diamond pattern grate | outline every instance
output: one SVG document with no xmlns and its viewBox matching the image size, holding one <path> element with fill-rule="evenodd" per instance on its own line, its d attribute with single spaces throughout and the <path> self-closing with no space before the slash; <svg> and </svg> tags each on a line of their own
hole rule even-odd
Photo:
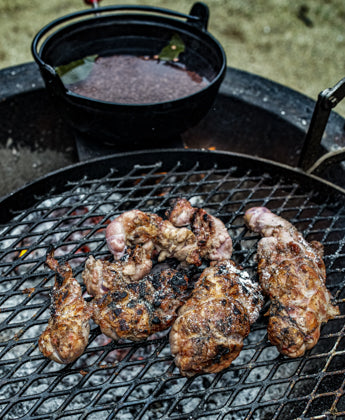
<svg viewBox="0 0 345 420">
<path fill-rule="evenodd" d="M 79 178 L 65 181 L 59 191 L 53 189 L 36 197 L 34 204 L 20 211 L 13 209 L 13 217 L 0 227 L 0 417 L 4 419 L 30 418 L 37 419 L 200 419 L 246 419 L 345 418 L 345 398 L 343 394 L 345 374 L 344 300 L 345 296 L 345 213 L 343 209 L 344 196 L 332 193 L 315 180 L 311 186 L 266 163 L 253 170 L 251 162 L 236 164 L 236 159 L 226 158 L 227 165 L 217 163 L 217 153 L 205 162 L 191 154 L 183 163 L 170 155 L 168 164 L 162 155 L 151 163 L 132 164 L 128 161 L 124 169 L 118 170 L 113 160 L 104 171 L 104 162 L 100 161 L 103 173 L 99 176 L 87 176 L 81 172 Z M 328 275 L 327 283 L 341 310 L 341 315 L 324 325 L 318 344 L 302 358 L 290 359 L 281 356 L 267 340 L 265 316 L 261 316 L 253 326 L 240 355 L 229 368 L 217 374 L 196 376 L 188 379 L 180 376 L 170 354 L 167 332 L 140 343 L 112 342 L 101 334 L 97 326 L 93 325 L 87 350 L 78 360 L 67 366 L 59 365 L 44 358 L 38 350 L 37 341 L 49 318 L 49 292 L 55 276 L 44 265 L 47 250 L 52 244 L 56 250 L 55 256 L 68 259 L 80 281 L 84 262 L 90 253 L 98 257 L 108 255 L 103 232 L 107 221 L 122 212 L 134 208 L 161 213 L 168 207 L 170 199 L 182 195 L 226 222 L 234 243 L 233 259 L 255 275 L 256 266 L 254 257 L 258 237 L 248 232 L 243 223 L 244 210 L 252 206 L 264 205 L 293 222 L 309 240 L 319 240 L 325 245 L 325 259 Z M 140 155 L 132 157 L 140 162 Z"/>
</svg>

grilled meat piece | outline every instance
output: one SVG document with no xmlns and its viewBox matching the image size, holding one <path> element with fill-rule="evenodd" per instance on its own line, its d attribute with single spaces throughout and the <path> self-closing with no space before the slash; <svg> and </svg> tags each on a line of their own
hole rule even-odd
<svg viewBox="0 0 345 420">
<path fill-rule="evenodd" d="M 179 227 L 190 225 L 192 231 L 196 237 L 201 258 L 205 258 L 211 260 L 219 260 L 230 259 L 232 254 L 232 241 L 226 228 L 221 220 L 209 214 L 203 208 L 194 208 L 185 198 L 180 198 L 175 201 L 173 208 L 167 213 L 169 220 L 174 226 Z"/>
<path fill-rule="evenodd" d="M 319 338 L 321 324 L 325 322 L 339 314 L 339 308 L 332 303 L 332 297 L 325 284 L 326 272 L 323 260 L 323 246 L 317 241 L 308 243 L 292 224 L 286 220 L 274 214 L 264 207 L 257 207 L 247 210 L 244 217 L 246 223 L 251 230 L 264 236 L 258 243 L 257 253 L 259 278 L 264 292 L 271 300 L 269 312 L 268 337 L 272 344 L 277 346 L 278 350 L 283 354 L 290 357 L 297 357 L 302 355 L 316 344 Z"/>
<path fill-rule="evenodd" d="M 145 339 L 156 332 L 164 330 L 171 326 L 177 315 L 176 311 L 185 301 L 189 297 L 188 278 L 183 272 L 172 269 L 165 269 L 154 274 L 149 274 L 139 281 L 133 282 L 123 281 L 113 282 L 113 287 L 111 291 L 102 296 L 98 296 L 92 301 L 93 313 L 93 319 L 100 327 L 103 333 L 115 340 L 122 338 L 137 341 Z"/>
<path fill-rule="evenodd" d="M 87 302 L 83 300 L 81 287 L 73 276 L 72 270 L 68 262 L 60 266 L 53 256 L 51 252 L 47 257 L 46 263 L 50 268 L 56 272 L 55 282 L 51 294 L 51 316 L 45 330 L 41 335 L 38 342 L 40 351 L 47 357 L 61 364 L 67 364 L 72 362 L 78 358 L 83 352 L 87 345 L 90 329 L 89 321 L 91 316 L 91 312 Z"/>
<path fill-rule="evenodd" d="M 122 214 L 116 218 L 107 226 L 106 233 L 106 237 L 109 250 L 113 253 L 116 259 L 120 259 L 125 254 L 126 248 L 139 244 L 153 243 L 154 248 L 158 255 L 158 261 L 162 261 L 167 258 L 175 258 L 182 262 L 189 264 L 201 265 L 198 250 L 198 245 L 194 234 L 188 228 L 177 228 L 168 221 L 163 219 L 157 215 L 152 213 L 145 213 L 139 210 L 132 210 Z"/>
<path fill-rule="evenodd" d="M 229 260 L 211 262 L 211 266 L 204 270 L 196 284 L 192 295 L 178 311 L 178 316 L 172 327 L 170 334 L 170 343 L 171 351 L 175 358 L 175 363 L 183 376 L 192 376 L 198 373 L 213 373 L 218 372 L 229 366 L 239 354 L 243 345 L 243 340 L 249 333 L 251 324 L 258 318 L 263 302 L 260 286 L 252 282 L 248 274 Z"/>
<path fill-rule="evenodd" d="M 82 277 L 88 293 L 93 296 L 100 296 L 114 289 L 114 284 L 139 280 L 151 272 L 152 264 L 152 259 L 153 245 L 150 241 L 142 246 L 137 245 L 134 249 L 127 249 L 127 253 L 120 260 L 111 263 L 107 261 L 97 260 L 92 256 L 89 256 L 85 264 L 85 268 L 82 274 Z"/>
<path fill-rule="evenodd" d="M 107 226 L 106 233 L 106 238 L 108 247 L 116 259 L 120 259 L 125 255 L 126 247 L 129 245 L 142 244 L 146 243 L 156 237 L 159 228 L 158 221 L 155 217 L 151 217 L 151 214 L 145 213 L 139 210 L 131 210 L 124 213 L 117 217 Z"/>
</svg>

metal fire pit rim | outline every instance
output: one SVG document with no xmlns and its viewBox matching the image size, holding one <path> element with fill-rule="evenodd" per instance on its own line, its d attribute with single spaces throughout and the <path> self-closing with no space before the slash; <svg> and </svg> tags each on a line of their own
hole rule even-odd
<svg viewBox="0 0 345 420">
<path fill-rule="evenodd" d="M 137 155 L 137 164 L 144 165 L 170 158 L 174 152 L 179 160 L 189 155 L 193 158 L 208 159 L 214 157 L 214 163 L 218 166 L 221 159 L 229 159 L 229 164 L 233 164 L 237 160 L 244 162 L 250 162 L 254 165 L 268 166 L 272 169 L 277 168 L 279 173 L 292 176 L 296 179 L 301 179 L 309 184 L 315 183 L 334 193 L 339 193 L 345 197 L 345 189 L 335 184 L 316 175 L 310 174 L 297 167 L 293 167 L 286 164 L 259 157 L 246 154 L 227 151 L 220 151 L 176 148 L 178 149 L 156 149 L 116 153 L 106 157 L 99 157 L 67 166 L 51 172 L 0 198 L 0 223 L 2 223 L 11 215 L 9 210 L 14 203 L 17 207 L 23 195 L 32 195 L 31 205 L 38 194 L 46 193 L 50 191 L 59 192 L 61 188 L 65 186 L 67 181 L 73 181 L 82 177 L 92 177 L 97 165 L 97 176 L 100 177 L 108 173 L 113 161 L 121 161 L 125 162 L 125 158 L 129 158 L 134 159 Z M 59 177 L 64 179 L 58 179 L 59 182 L 54 182 Z M 27 198 L 24 205 L 28 204 Z M 104 164 L 102 169 L 101 167 L 100 163 Z"/>
<path fill-rule="evenodd" d="M 295 90 L 281 83 L 250 72 L 233 67 L 227 65 L 226 72 L 226 76 L 220 87 L 219 93 L 230 96 L 252 105 L 260 107 L 266 111 L 275 114 L 283 120 L 288 120 L 290 124 L 305 132 L 315 104 L 315 99 L 310 97 L 303 93 Z M 12 98 L 18 95 L 30 93 L 34 91 L 45 90 L 45 86 L 37 65 L 33 60 L 25 63 L 0 69 L 0 80 L 3 84 L 0 93 L 0 100 L 4 101 Z M 336 110 L 332 110 L 330 118 L 335 125 L 342 126 L 345 120 Z M 296 101 L 303 104 L 306 109 L 300 109 L 299 116 L 294 108 Z M 327 135 L 327 127 L 326 130 L 326 139 L 328 144 L 331 136 L 332 132 Z M 282 105 L 281 96 L 285 98 L 283 107 Z M 262 95 L 266 98 L 264 101 Z"/>
</svg>

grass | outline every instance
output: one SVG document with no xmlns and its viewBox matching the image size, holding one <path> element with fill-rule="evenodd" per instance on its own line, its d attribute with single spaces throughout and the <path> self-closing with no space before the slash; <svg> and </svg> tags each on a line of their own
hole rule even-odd
<svg viewBox="0 0 345 420">
<path fill-rule="evenodd" d="M 209 30 L 224 46 L 230 66 L 260 75 L 290 87 L 315 99 L 321 90 L 333 86 L 345 76 L 345 2 L 341 0 L 299 0 L 291 2 L 284 0 L 206 0 L 210 10 Z M 60 16 L 86 7 L 82 0 L 51 0 L 47 1 L 31 0 L 0 0 L 0 68 L 21 64 L 32 60 L 30 49 L 32 38 L 41 27 Z M 188 13 L 194 2 L 181 0 L 115 1 L 104 0 L 100 5 L 125 4 L 147 4 L 164 7 Z M 345 117 L 345 104 L 340 103 L 335 110 Z"/>
</svg>

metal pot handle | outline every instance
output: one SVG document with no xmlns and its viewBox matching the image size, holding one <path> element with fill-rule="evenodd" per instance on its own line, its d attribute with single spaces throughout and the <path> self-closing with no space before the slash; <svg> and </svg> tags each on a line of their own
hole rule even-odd
<svg viewBox="0 0 345 420">
<path fill-rule="evenodd" d="M 44 63 L 40 56 L 38 48 L 39 43 L 45 35 L 51 31 L 52 29 L 69 20 L 83 17 L 92 14 L 101 15 L 99 14 L 110 12 L 132 11 L 153 12 L 151 13 L 164 14 L 182 19 L 186 19 L 187 23 L 196 26 L 203 30 L 207 29 L 209 14 L 209 10 L 207 5 L 201 2 L 197 2 L 192 7 L 189 15 L 168 9 L 153 6 L 135 5 L 119 5 L 100 7 L 78 11 L 68 15 L 63 16 L 49 23 L 38 32 L 34 38 L 31 45 L 31 52 L 36 62 L 43 67 L 51 67 Z M 51 68 L 46 68 L 51 73 L 55 71 Z"/>
<path fill-rule="evenodd" d="M 205 3 L 201 2 L 196 2 L 192 7 L 189 13 L 190 16 L 196 17 L 199 19 L 197 20 L 192 20 L 188 19 L 188 22 L 197 26 L 201 29 L 205 31 L 207 30 L 209 17 L 209 9 L 207 5 Z"/>
<path fill-rule="evenodd" d="M 189 14 L 192 16 L 198 17 L 200 19 L 199 22 L 191 21 L 188 17 L 188 22 L 195 24 L 199 27 L 204 30 L 207 30 L 208 23 L 209 17 L 209 9 L 207 5 L 205 3 L 201 2 L 196 2 L 192 7 Z M 84 4 L 90 5 L 95 9 L 99 9 L 99 4 L 102 0 L 84 0 Z"/>
<path fill-rule="evenodd" d="M 305 138 L 298 166 L 306 172 L 309 173 L 319 174 L 325 170 L 328 167 L 345 159 L 345 147 L 334 151 L 328 152 L 318 159 L 322 137 L 332 109 L 345 97 L 345 78 L 343 78 L 332 88 L 328 88 L 319 93 L 313 113 L 308 131 Z"/>
</svg>

